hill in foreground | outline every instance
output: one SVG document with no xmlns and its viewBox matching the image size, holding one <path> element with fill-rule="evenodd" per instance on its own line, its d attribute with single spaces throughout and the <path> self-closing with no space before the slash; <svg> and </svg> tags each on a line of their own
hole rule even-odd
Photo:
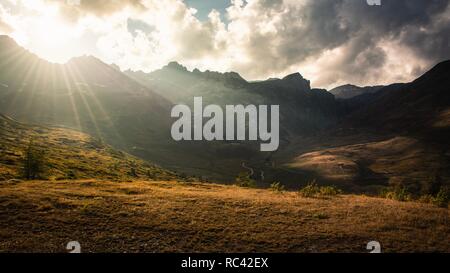
<svg viewBox="0 0 450 273">
<path fill-rule="evenodd" d="M 32 125 L 18 122 L 6 116 L 0 114 L 0 180 L 19 179 L 23 178 L 23 170 L 27 152 L 30 147 L 34 150 L 39 152 L 42 163 L 42 172 L 39 176 L 47 180 L 53 180 L 87 178 L 117 180 L 138 179 L 170 179 L 176 177 L 176 175 L 157 166 L 148 163 L 123 152 L 115 150 L 98 139 L 77 131 L 56 127 Z"/>
<path fill-rule="evenodd" d="M 352 195 L 340 195 L 328 198 L 315 199 L 301 197 L 295 192 L 276 193 L 269 190 L 246 189 L 232 186 L 192 183 L 138 181 L 126 183 L 90 180 L 86 181 L 57 181 L 49 183 L 39 181 L 5 182 L 0 186 L 0 252 L 65 252 L 66 243 L 76 240 L 81 243 L 82 252 L 367 252 L 366 244 L 374 240 L 381 242 L 383 252 L 450 252 L 450 210 L 420 203 L 406 202 Z"/>
</svg>

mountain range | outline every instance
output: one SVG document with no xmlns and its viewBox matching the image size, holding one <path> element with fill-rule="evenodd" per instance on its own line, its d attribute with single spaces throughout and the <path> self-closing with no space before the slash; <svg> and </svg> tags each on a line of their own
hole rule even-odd
<svg viewBox="0 0 450 273">
<path fill-rule="evenodd" d="M 238 173 L 250 168 L 255 179 L 263 186 L 280 180 L 289 187 L 299 187 L 314 179 L 321 183 L 332 183 L 353 191 L 372 191 L 387 185 L 403 184 L 419 192 L 428 181 L 438 179 L 449 184 L 449 155 L 448 144 L 450 120 L 450 61 L 444 61 L 413 82 L 371 87 L 343 86 L 330 90 L 312 88 L 310 82 L 299 73 L 290 74 L 283 78 L 254 82 L 248 81 L 235 72 L 222 73 L 210 71 L 190 70 L 175 61 L 152 73 L 138 71 L 120 71 L 115 65 L 109 65 L 94 57 L 88 56 L 75 58 L 64 64 L 49 63 L 19 46 L 9 37 L 0 35 L 0 112 L 20 121 L 77 130 L 99 139 L 117 149 L 183 174 L 199 176 L 212 181 L 231 182 Z M 249 142 L 175 142 L 170 136 L 171 119 L 170 112 L 173 105 L 180 103 L 191 105 L 195 96 L 202 96 L 205 104 L 217 104 L 221 106 L 231 104 L 280 105 L 280 149 L 273 153 L 261 153 L 257 144 Z"/>
</svg>

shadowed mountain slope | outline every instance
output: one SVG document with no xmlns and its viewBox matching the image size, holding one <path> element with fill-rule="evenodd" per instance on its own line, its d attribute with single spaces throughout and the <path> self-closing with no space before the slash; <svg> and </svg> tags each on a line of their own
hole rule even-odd
<svg viewBox="0 0 450 273">
<path fill-rule="evenodd" d="M 428 133 L 437 129 L 441 132 L 448 132 L 448 126 L 443 126 L 448 123 L 447 114 L 450 109 L 450 61 L 443 61 L 419 78 L 412 82 L 407 84 L 387 86 L 383 88 L 365 103 L 361 109 L 352 114 L 350 121 L 357 126 L 365 127 L 380 128 L 397 132 L 410 132 L 419 131 Z"/>
<path fill-rule="evenodd" d="M 450 185 L 450 148 L 449 144 L 450 134 L 450 61 L 446 61 L 437 65 L 415 81 L 405 84 L 396 84 L 385 87 L 373 95 L 362 95 L 346 101 L 346 106 L 354 109 L 349 115 L 342 119 L 336 128 L 327 132 L 328 136 L 321 137 L 321 142 L 316 142 L 311 145 L 310 151 L 301 151 L 286 165 L 296 170 L 310 171 L 325 181 L 338 184 L 355 189 L 375 189 L 380 186 L 391 185 L 404 185 L 411 191 L 416 193 L 425 191 L 430 183 L 436 183 Z M 299 148 L 301 141 L 292 145 Z"/>
</svg>

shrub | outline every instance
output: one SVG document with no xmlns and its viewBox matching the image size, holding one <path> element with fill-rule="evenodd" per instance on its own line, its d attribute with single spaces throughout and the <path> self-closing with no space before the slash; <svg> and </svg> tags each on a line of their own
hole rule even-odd
<svg viewBox="0 0 450 273">
<path fill-rule="evenodd" d="M 430 194 L 424 194 L 426 195 L 422 195 L 418 200 L 419 202 L 428 204 L 432 204 L 434 199 L 434 196 Z"/>
<path fill-rule="evenodd" d="M 324 219 L 328 219 L 329 217 L 329 216 L 323 213 L 316 213 L 311 216 L 314 218 L 323 220 Z"/>
<path fill-rule="evenodd" d="M 313 197 L 319 194 L 320 192 L 320 188 L 316 183 L 315 181 L 312 182 L 308 184 L 308 185 L 301 189 L 300 190 L 299 194 L 304 197 Z"/>
<path fill-rule="evenodd" d="M 270 187 L 272 191 L 280 193 L 284 191 L 285 190 L 285 186 L 283 185 L 279 182 L 275 182 L 271 184 Z"/>
<path fill-rule="evenodd" d="M 250 174 L 249 174 L 246 172 L 240 172 L 236 179 L 236 185 L 240 186 L 241 187 L 255 188 L 256 186 L 256 181 L 252 179 L 251 180 Z"/>
<path fill-rule="evenodd" d="M 320 194 L 326 196 L 333 196 L 338 195 L 342 193 L 342 190 L 341 190 L 334 186 L 325 186 L 320 188 Z"/>
<path fill-rule="evenodd" d="M 314 181 L 310 183 L 299 191 L 299 194 L 303 197 L 312 197 L 329 196 L 333 196 L 341 194 L 342 192 L 341 190 L 334 186 L 318 186 L 316 182 Z"/>
<path fill-rule="evenodd" d="M 448 207 L 448 204 L 450 200 L 450 188 L 441 188 L 435 198 L 433 198 L 433 203 L 438 206 L 441 207 Z"/>
<path fill-rule="evenodd" d="M 402 186 L 400 186 L 393 188 L 389 188 L 385 189 L 381 192 L 381 196 L 384 198 L 400 201 L 408 201 L 412 200 L 412 196 L 411 195 L 406 188 Z"/>
<path fill-rule="evenodd" d="M 439 190 L 439 191 L 435 196 L 428 194 L 422 195 L 418 200 L 419 202 L 436 205 L 436 206 L 445 208 L 449 206 L 448 205 L 450 201 L 450 188 L 444 187 Z"/>
</svg>

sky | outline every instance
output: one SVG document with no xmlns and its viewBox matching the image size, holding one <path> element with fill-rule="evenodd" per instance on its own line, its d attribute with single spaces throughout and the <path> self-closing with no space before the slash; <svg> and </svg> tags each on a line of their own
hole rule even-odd
<svg viewBox="0 0 450 273">
<path fill-rule="evenodd" d="M 227 22 L 227 17 L 225 16 L 226 12 L 226 8 L 228 8 L 231 4 L 231 0 L 187 0 L 183 2 L 185 2 L 187 6 L 194 8 L 198 11 L 195 15 L 198 19 L 204 21 L 208 19 L 208 14 L 214 9 L 218 11 L 221 15 L 223 21 Z"/>
<path fill-rule="evenodd" d="M 115 63 L 123 70 L 140 70 L 148 72 L 161 68 L 169 62 L 176 61 L 192 69 L 239 72 L 247 80 L 259 80 L 287 75 L 298 71 L 311 82 L 314 87 L 329 88 L 348 83 L 359 85 L 372 85 L 411 81 L 439 62 L 450 58 L 450 0 L 381 0 L 381 6 L 369 6 L 365 0 L 136 0 L 0 0 L 0 34 L 10 35 L 22 46 L 41 57 L 52 62 L 64 63 L 74 56 L 93 55 L 108 63 Z"/>
</svg>

